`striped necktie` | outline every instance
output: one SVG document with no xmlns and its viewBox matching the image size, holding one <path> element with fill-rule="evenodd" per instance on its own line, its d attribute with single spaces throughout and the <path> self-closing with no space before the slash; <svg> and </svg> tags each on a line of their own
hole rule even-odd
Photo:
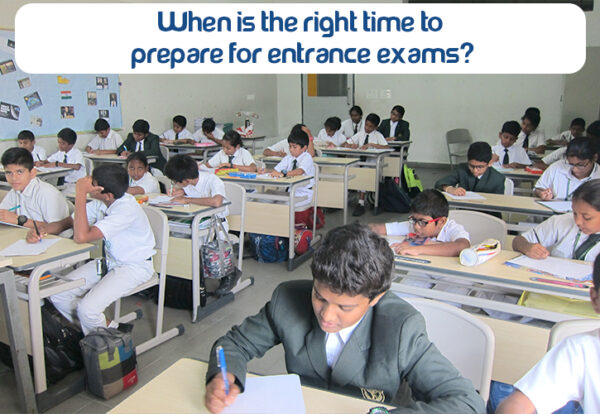
<svg viewBox="0 0 600 414">
<path fill-rule="evenodd" d="M 585 257 L 589 252 L 600 240 L 600 234 L 591 234 L 576 250 L 573 259 L 578 260 L 585 260 Z"/>
<path fill-rule="evenodd" d="M 505 148 L 504 151 L 504 155 L 502 163 L 503 165 L 508 164 L 509 164 L 509 159 L 508 148 Z"/>
<path fill-rule="evenodd" d="M 58 178 L 57 185 L 60 186 L 64 185 L 65 181 L 65 177 L 63 176 Z M 62 163 L 66 163 L 67 161 L 67 153 L 65 152 Z"/>
</svg>

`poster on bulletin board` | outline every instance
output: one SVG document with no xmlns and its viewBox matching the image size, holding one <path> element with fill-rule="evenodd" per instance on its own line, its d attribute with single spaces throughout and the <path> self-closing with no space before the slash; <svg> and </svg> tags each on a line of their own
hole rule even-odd
<svg viewBox="0 0 600 414">
<path fill-rule="evenodd" d="M 113 128 L 122 128 L 122 121 L 119 80 L 117 75 L 90 75 L 72 74 L 38 75 L 25 73 L 16 65 L 15 54 L 15 40 L 14 31 L 0 30 L 0 140 L 15 139 L 20 131 L 26 129 L 30 130 L 37 136 L 54 135 L 63 128 L 68 127 L 76 131 L 92 131 L 97 118 L 105 118 Z"/>
</svg>

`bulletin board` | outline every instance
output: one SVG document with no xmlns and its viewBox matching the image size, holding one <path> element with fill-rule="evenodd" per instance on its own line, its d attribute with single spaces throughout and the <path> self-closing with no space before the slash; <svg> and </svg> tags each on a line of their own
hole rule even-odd
<svg viewBox="0 0 600 414">
<path fill-rule="evenodd" d="M 16 64 L 14 31 L 0 30 L 0 140 L 15 139 L 20 131 L 26 129 L 30 130 L 37 136 L 54 135 L 63 128 L 68 127 L 76 131 L 86 131 L 93 130 L 94 123 L 99 118 L 106 118 L 112 128 L 122 128 L 122 121 L 119 80 L 117 75 L 90 75 L 72 74 L 38 75 L 24 73 Z"/>
</svg>

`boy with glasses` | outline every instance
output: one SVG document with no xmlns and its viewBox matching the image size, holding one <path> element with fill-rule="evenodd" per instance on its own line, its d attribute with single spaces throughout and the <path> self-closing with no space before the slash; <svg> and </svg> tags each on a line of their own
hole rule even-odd
<svg viewBox="0 0 600 414">
<path fill-rule="evenodd" d="M 470 145 L 467 155 L 468 162 L 459 165 L 448 175 L 438 180 L 435 184 L 435 188 L 457 196 L 462 196 L 466 194 L 466 191 L 472 191 L 485 193 L 504 194 L 505 177 L 493 168 L 489 168 L 489 164 L 492 158 L 492 151 L 490 145 L 485 142 L 475 142 Z"/>
</svg>

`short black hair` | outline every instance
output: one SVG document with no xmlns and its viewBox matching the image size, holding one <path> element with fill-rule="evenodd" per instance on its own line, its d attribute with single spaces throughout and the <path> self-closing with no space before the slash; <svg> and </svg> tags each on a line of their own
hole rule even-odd
<svg viewBox="0 0 600 414">
<path fill-rule="evenodd" d="M 536 114 L 539 116 L 541 116 L 541 113 L 539 108 L 537 107 L 529 107 L 525 110 L 525 114 Z"/>
<path fill-rule="evenodd" d="M 103 187 L 104 189 L 101 193 L 112 193 L 115 199 L 121 198 L 126 192 L 129 186 L 129 177 L 127 171 L 121 165 L 115 164 L 102 164 L 92 170 L 92 180 L 96 182 L 96 185 Z"/>
<path fill-rule="evenodd" d="M 185 128 L 187 124 L 187 120 L 184 116 L 180 115 L 177 115 L 173 117 L 172 122 L 182 127 L 183 128 Z"/>
<path fill-rule="evenodd" d="M 194 179 L 199 177 L 198 164 L 194 159 L 187 155 L 180 154 L 169 158 L 164 169 L 164 174 L 170 179 L 178 183 L 180 183 L 187 179 Z"/>
<path fill-rule="evenodd" d="M 585 129 L 586 123 L 584 119 L 579 117 L 577 117 L 572 120 L 570 124 L 570 127 L 575 126 L 580 126 Z"/>
<path fill-rule="evenodd" d="M 375 125 L 375 127 L 379 126 L 380 121 L 380 117 L 376 114 L 375 113 L 371 113 L 367 115 L 366 119 L 366 123 L 367 121 Z"/>
<path fill-rule="evenodd" d="M 592 160 L 596 154 L 596 148 L 591 138 L 587 137 L 579 137 L 575 138 L 568 143 L 565 155 L 567 157 L 576 157 L 582 160 Z"/>
<path fill-rule="evenodd" d="M 586 130 L 586 134 L 588 137 L 600 139 L 600 120 L 596 120 L 590 124 L 589 125 Z"/>
<path fill-rule="evenodd" d="M 17 165 L 22 166 L 26 168 L 31 171 L 34 166 L 34 160 L 32 155 L 27 149 L 14 147 L 16 148 L 8 148 L 3 154 L 1 158 L 1 162 L 4 167 L 11 165 Z"/>
<path fill-rule="evenodd" d="M 415 213 L 422 214 L 426 216 L 430 216 L 434 219 L 441 217 L 447 217 L 449 213 L 449 206 L 448 202 L 444 196 L 440 191 L 433 189 L 427 189 L 417 195 L 413 200 L 410 209 L 410 213 Z"/>
<path fill-rule="evenodd" d="M 100 118 L 96 120 L 94 126 L 94 130 L 97 132 L 106 130 L 110 128 L 110 125 L 107 120 L 103 118 Z"/>
<path fill-rule="evenodd" d="M 340 129 L 341 127 L 341 119 L 338 117 L 330 117 L 325 120 L 324 125 L 325 128 L 336 131 Z"/>
<path fill-rule="evenodd" d="M 19 132 L 17 139 L 20 140 L 28 140 L 32 141 L 35 140 L 35 137 L 33 132 L 29 130 L 23 130 Z"/>
<path fill-rule="evenodd" d="M 403 106 L 399 105 L 395 105 L 392 109 L 392 111 L 396 111 L 397 112 L 402 116 L 405 114 L 405 108 Z"/>
<path fill-rule="evenodd" d="M 70 144 L 73 145 L 76 143 L 77 139 L 77 135 L 75 131 L 70 128 L 64 128 L 58 132 L 57 137 Z"/>
<path fill-rule="evenodd" d="M 126 160 L 126 165 L 127 165 L 132 161 L 139 161 L 146 167 L 148 167 L 148 160 L 146 156 L 143 152 L 139 151 L 137 152 L 133 152 L 129 154 Z"/>
<path fill-rule="evenodd" d="M 293 129 L 290 133 L 286 141 L 290 144 L 295 144 L 299 145 L 303 148 L 308 146 L 309 144 L 309 138 L 307 133 L 300 129 Z"/>
<path fill-rule="evenodd" d="M 473 160 L 488 163 L 491 161 L 492 155 L 492 151 L 491 147 L 487 142 L 483 142 L 479 141 L 480 142 L 475 142 L 470 145 L 468 149 L 467 158 L 469 160 Z"/>
<path fill-rule="evenodd" d="M 356 105 L 350 108 L 349 113 L 351 116 L 352 112 L 355 112 L 362 116 L 363 114 L 362 108 L 360 106 Z"/>
<path fill-rule="evenodd" d="M 233 130 L 229 130 L 231 131 L 226 132 L 221 140 L 229 142 L 230 145 L 235 148 L 239 145 L 241 147 L 243 147 L 243 141 L 240 135 L 237 131 Z"/>
<path fill-rule="evenodd" d="M 379 294 L 388 290 L 391 285 L 391 279 L 394 263 L 394 255 L 387 242 L 372 231 L 367 226 L 357 223 L 354 223 L 335 228 L 328 232 L 320 245 L 314 253 L 311 268 L 313 279 L 326 285 L 333 292 L 337 294 L 347 294 L 351 296 L 362 295 L 372 300 Z"/>
<path fill-rule="evenodd" d="M 594 262 L 593 269 L 593 278 L 594 288 L 598 293 L 600 290 L 600 255 L 598 255 L 595 260 Z"/>
<path fill-rule="evenodd" d="M 521 132 L 521 128 L 518 122 L 516 121 L 506 121 L 502 126 L 501 133 L 510 133 L 508 134 L 515 136 L 513 137 L 518 137 L 519 133 Z"/>
<path fill-rule="evenodd" d="M 139 119 L 134 122 L 132 126 L 133 132 L 141 133 L 145 134 L 149 132 L 150 128 L 149 124 L 146 120 L 142 119 Z"/>
<path fill-rule="evenodd" d="M 594 179 L 584 183 L 580 186 L 573 192 L 572 199 L 574 201 L 579 200 L 584 201 L 590 205 L 599 212 L 600 210 L 600 179 Z"/>
<path fill-rule="evenodd" d="M 216 125 L 215 121 L 211 118 L 207 118 L 203 120 L 202 125 L 201 127 L 202 131 L 211 132 L 215 130 L 216 126 Z"/>
<path fill-rule="evenodd" d="M 538 112 L 532 111 L 526 112 L 521 119 L 521 120 L 525 120 L 526 119 L 530 121 L 534 127 L 534 129 L 538 127 L 541 121 L 541 117 L 538 109 Z"/>
</svg>

